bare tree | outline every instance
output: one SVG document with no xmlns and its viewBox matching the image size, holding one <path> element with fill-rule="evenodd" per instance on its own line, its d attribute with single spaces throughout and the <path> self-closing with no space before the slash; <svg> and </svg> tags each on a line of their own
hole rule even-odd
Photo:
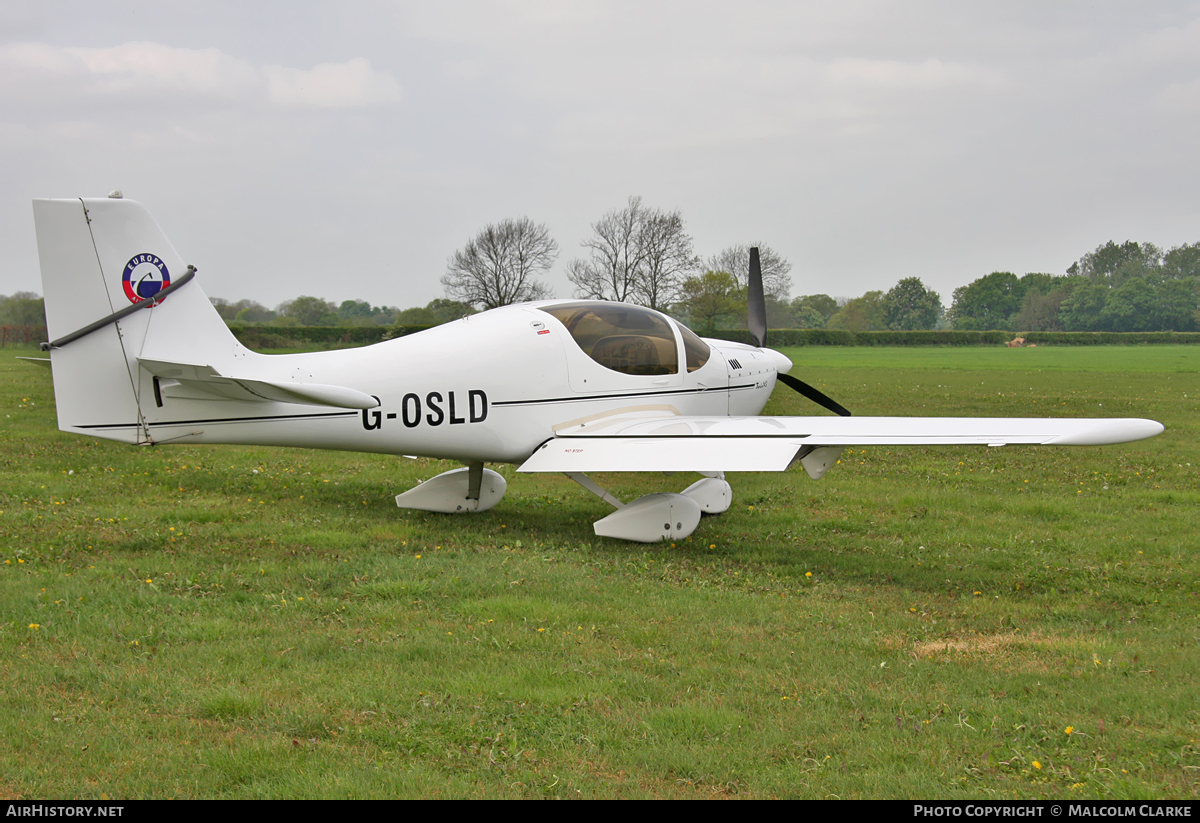
<svg viewBox="0 0 1200 823">
<path fill-rule="evenodd" d="M 582 241 L 581 245 L 590 252 L 588 258 L 573 260 L 568 269 L 568 277 L 576 287 L 576 295 L 580 297 L 628 302 L 634 299 L 644 254 L 639 236 L 646 212 L 639 197 L 630 197 L 626 209 L 609 211 L 593 227 L 593 236 Z"/>
<path fill-rule="evenodd" d="M 700 259 L 694 254 L 692 238 L 684 231 L 684 225 L 680 211 L 669 212 L 656 212 L 646 223 L 644 230 L 645 261 L 644 274 L 640 281 L 638 292 L 639 302 L 651 308 L 662 310 L 684 297 L 684 281 L 696 270 Z"/>
<path fill-rule="evenodd" d="M 692 249 L 694 241 L 686 234 L 680 211 L 666 212 L 644 206 L 640 197 L 631 195 L 625 208 L 609 212 L 593 225 L 593 235 L 580 244 L 589 251 L 588 258 L 573 260 L 568 269 L 568 277 L 576 287 L 576 294 L 581 297 L 638 303 L 661 310 L 679 298 L 684 280 L 695 269 L 699 262 Z"/>
<path fill-rule="evenodd" d="M 543 299 L 552 296 L 550 288 L 532 277 L 547 271 L 557 259 L 558 245 L 549 235 L 546 224 L 535 224 L 528 216 L 517 219 L 506 219 L 497 224 L 490 224 L 451 257 L 441 282 L 449 299 L 489 309 L 520 302 Z"/>
<path fill-rule="evenodd" d="M 754 243 L 747 245 L 736 245 L 725 249 L 707 260 L 708 270 L 729 273 L 735 277 L 741 289 L 747 288 L 750 248 L 755 246 L 759 248 L 761 268 L 765 295 L 784 302 L 788 299 L 792 283 L 789 274 L 792 267 L 790 263 L 769 247 L 761 243 Z"/>
</svg>

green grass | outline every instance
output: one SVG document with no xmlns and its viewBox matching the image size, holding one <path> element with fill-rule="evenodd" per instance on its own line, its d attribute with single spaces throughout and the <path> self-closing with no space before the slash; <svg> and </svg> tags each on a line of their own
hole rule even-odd
<svg viewBox="0 0 1200 823">
<path fill-rule="evenodd" d="M 1128 346 L 1031 347 L 1012 349 L 996 346 L 938 348 L 916 347 L 880 347 L 878 351 L 867 347 L 803 347 L 783 349 L 803 371 L 809 367 L 891 369 L 927 368 L 939 371 L 954 370 L 1082 371 L 1119 372 L 1177 372 L 1195 374 L 1200 367 L 1200 355 L 1193 346 Z"/>
<path fill-rule="evenodd" d="M 1200 727 L 1196 514 L 1200 507 L 1200 350 L 1166 346 L 1040 349 L 791 349 L 796 372 L 860 414 L 1144 416 L 1162 420 L 1168 431 L 1151 441 L 1107 448 L 854 449 L 817 484 L 801 473 L 734 476 L 735 506 L 674 545 L 640 546 L 595 538 L 590 526 L 608 507 L 564 478 L 506 474 L 510 493 L 496 509 L 480 515 L 453 517 L 397 510 L 391 496 L 453 464 L 352 454 L 231 447 L 134 448 L 57 433 L 48 371 L 0 360 L 0 531 L 0 668 L 5 686 L 0 721 L 0 796 L 9 798 L 192 797 L 760 797 L 1085 798 L 1196 797 Z M 613 474 L 597 478 L 621 497 L 684 487 L 691 478 Z M 768 411 L 784 415 L 819 411 L 781 388 Z"/>
</svg>

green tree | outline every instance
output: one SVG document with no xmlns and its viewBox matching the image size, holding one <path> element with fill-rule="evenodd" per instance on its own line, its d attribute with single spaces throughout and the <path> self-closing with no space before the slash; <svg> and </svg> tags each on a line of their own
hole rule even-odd
<svg viewBox="0 0 1200 823">
<path fill-rule="evenodd" d="M 1067 331 L 1093 331 L 1108 330 L 1104 327 L 1101 317 L 1110 289 L 1105 285 L 1093 282 L 1084 282 L 1074 288 L 1069 296 L 1063 301 L 1060 311 L 1060 317 L 1063 325 Z"/>
<path fill-rule="evenodd" d="M 44 299 L 35 293 L 24 291 L 19 291 L 10 296 L 0 296 L 0 325 L 38 326 L 46 324 L 44 305 Z"/>
<path fill-rule="evenodd" d="M 796 328 L 823 328 L 831 317 L 838 311 L 839 307 L 836 300 L 827 294 L 804 295 L 793 300 L 791 305 L 793 314 L 798 324 L 803 319 L 804 325 L 797 325 Z M 820 316 L 820 323 L 816 322 L 816 316 Z"/>
<path fill-rule="evenodd" d="M 1059 314 L 1063 302 L 1077 283 L 1082 282 L 1082 277 L 1058 276 L 1046 273 L 1028 273 L 1019 279 L 1019 287 L 1025 291 L 1019 309 L 1010 320 L 1009 328 L 1015 331 L 1063 331 L 1063 326 Z"/>
<path fill-rule="evenodd" d="M 230 302 L 224 299 L 215 297 L 209 297 L 210 302 L 217 311 L 220 317 L 227 323 L 235 319 L 237 311 Z"/>
<path fill-rule="evenodd" d="M 1019 278 L 1019 288 L 1026 296 L 1031 290 L 1047 293 L 1061 286 L 1068 276 L 1059 276 L 1047 273 L 1028 273 Z"/>
<path fill-rule="evenodd" d="M 439 325 L 439 322 L 433 312 L 425 307 L 411 307 L 400 311 L 395 316 L 395 325 L 402 326 L 428 326 Z"/>
<path fill-rule="evenodd" d="M 888 329 L 899 330 L 929 330 L 934 328 L 944 312 L 939 294 L 925 287 L 920 278 L 912 277 L 900 280 L 884 297 L 883 304 L 884 318 Z"/>
<path fill-rule="evenodd" d="M 436 298 L 424 307 L 413 307 L 395 313 L 395 325 L 440 325 L 476 313 L 474 309 L 468 304 L 443 298 Z"/>
<path fill-rule="evenodd" d="M 438 324 L 444 323 L 459 319 L 476 313 L 475 309 L 468 303 L 442 298 L 436 298 L 424 307 L 432 314 Z"/>
<path fill-rule="evenodd" d="M 331 302 L 312 296 L 302 295 L 291 301 L 287 301 L 277 306 L 277 315 L 286 318 L 291 318 L 300 325 L 313 326 L 332 326 L 337 325 L 339 320 L 335 306 Z"/>
<path fill-rule="evenodd" d="M 771 295 L 764 295 L 767 323 L 767 328 L 794 328 L 794 319 L 790 304 Z"/>
<path fill-rule="evenodd" d="M 742 293 L 735 278 L 727 272 L 714 272 L 710 271 L 699 277 L 688 278 L 684 283 L 684 291 L 687 297 L 676 306 L 686 313 L 692 326 L 707 333 L 717 328 L 719 324 L 744 322 L 746 307 Z"/>
<path fill-rule="evenodd" d="M 1104 282 L 1114 286 L 1119 285 L 1131 277 L 1142 276 L 1159 268 L 1162 257 L 1161 251 L 1151 243 L 1140 244 L 1131 240 L 1119 245 L 1110 241 L 1082 257 L 1068 269 L 1068 274 L 1074 275 L 1078 274 L 1094 282 Z"/>
<path fill-rule="evenodd" d="M 336 312 L 338 318 L 341 323 L 361 326 L 377 324 L 384 312 L 381 307 L 372 307 L 369 302 L 362 300 L 345 300 L 337 307 Z"/>
<path fill-rule="evenodd" d="M 1163 266 L 1164 276 L 1171 279 L 1194 278 L 1200 278 L 1200 242 L 1192 244 L 1186 244 L 1173 248 L 1167 252 L 1163 259 Z"/>
<path fill-rule="evenodd" d="M 1010 318 L 1019 311 L 1025 292 L 1016 276 L 1009 272 L 994 272 L 953 291 L 953 303 L 947 315 L 955 329 L 975 330 L 1010 329 Z"/>
<path fill-rule="evenodd" d="M 273 320 L 276 316 L 275 312 L 252 300 L 244 299 L 232 303 L 220 298 L 212 298 L 211 301 L 218 313 L 226 322 L 263 323 Z"/>
<path fill-rule="evenodd" d="M 817 329 L 826 327 L 827 319 L 815 308 L 811 305 L 801 305 L 799 308 L 792 311 L 792 327 L 799 329 Z"/>
<path fill-rule="evenodd" d="M 1149 331 L 1155 324 L 1153 314 L 1155 295 L 1155 289 L 1144 278 L 1131 278 L 1115 289 L 1110 289 L 1105 296 L 1105 303 L 1100 313 L 1100 322 L 1105 329 L 1120 332 Z"/>
<path fill-rule="evenodd" d="M 833 329 L 844 329 L 856 332 L 861 331 L 882 330 L 886 328 L 886 319 L 884 309 L 884 295 L 882 291 L 869 291 L 860 297 L 852 299 L 840 308 L 829 320 L 825 327 Z"/>
<path fill-rule="evenodd" d="M 1160 330 L 1188 331 L 1197 329 L 1200 323 L 1200 277 L 1190 276 L 1179 279 L 1166 280 L 1158 284 L 1152 308 L 1155 324 L 1154 328 Z"/>
<path fill-rule="evenodd" d="M 1031 289 L 1026 292 L 1020 309 L 1013 319 L 1012 328 L 1017 331 L 1060 331 L 1064 330 L 1060 314 L 1062 304 L 1071 291 L 1065 286 L 1044 293 L 1036 289 Z"/>
</svg>

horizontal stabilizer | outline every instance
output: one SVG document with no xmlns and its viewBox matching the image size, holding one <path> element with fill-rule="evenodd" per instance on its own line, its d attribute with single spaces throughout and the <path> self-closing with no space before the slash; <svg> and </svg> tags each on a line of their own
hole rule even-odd
<svg viewBox="0 0 1200 823">
<path fill-rule="evenodd" d="M 222 375 L 210 366 L 139 359 L 139 365 L 160 379 L 161 396 L 167 398 L 193 400 L 231 400 L 290 403 L 294 404 L 327 406 L 339 408 L 370 409 L 379 405 L 379 401 L 372 396 L 353 389 L 325 384 L 284 381 L 271 381 Z"/>
<path fill-rule="evenodd" d="M 47 357 L 31 357 L 19 356 L 15 358 L 24 361 L 47 368 L 51 368 L 51 359 Z"/>
</svg>

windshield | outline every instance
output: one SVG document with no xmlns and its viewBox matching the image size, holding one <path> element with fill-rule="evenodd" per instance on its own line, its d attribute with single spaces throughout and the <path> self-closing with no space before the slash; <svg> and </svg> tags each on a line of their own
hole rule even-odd
<svg viewBox="0 0 1200 823">
<path fill-rule="evenodd" d="M 581 349 L 600 365 L 617 372 L 634 375 L 661 375 L 678 373 L 679 367 L 675 335 L 668 321 L 661 315 L 649 309 L 618 302 L 594 302 L 590 301 L 539 307 L 543 311 L 552 315 L 562 322 Z"/>
<path fill-rule="evenodd" d="M 687 371 L 691 373 L 702 367 L 708 361 L 711 351 L 710 347 L 702 339 L 689 329 L 681 324 L 676 323 L 683 337 L 685 350 Z"/>
</svg>

